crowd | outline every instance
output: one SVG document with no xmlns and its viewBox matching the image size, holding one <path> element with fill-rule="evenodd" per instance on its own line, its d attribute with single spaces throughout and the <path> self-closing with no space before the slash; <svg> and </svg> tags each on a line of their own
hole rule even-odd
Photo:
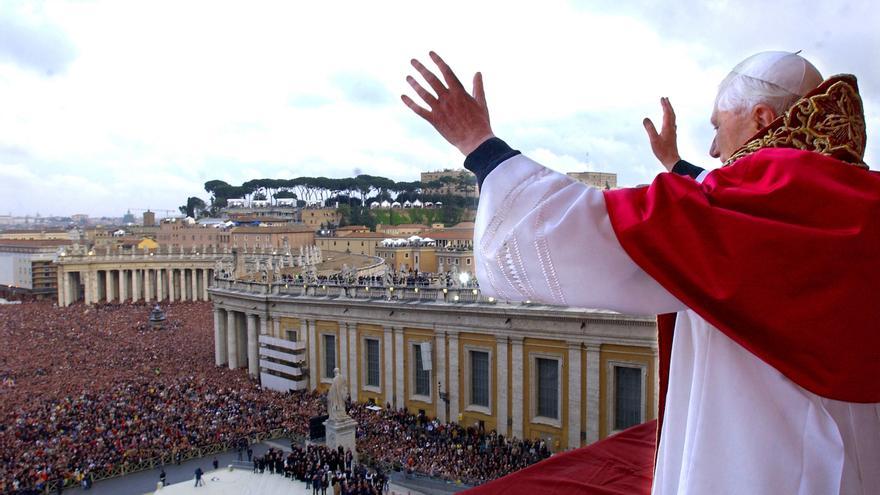
<svg viewBox="0 0 880 495">
<path fill-rule="evenodd" d="M 0 307 L 0 371 L 4 399 L 0 404 L 0 493 L 28 488 L 41 489 L 48 481 L 69 480 L 88 483 L 90 473 L 169 454 L 177 458 L 189 449 L 228 442 L 244 436 L 281 428 L 293 434 L 306 434 L 308 418 L 324 411 L 320 396 L 300 393 L 291 396 L 259 389 L 243 372 L 214 367 L 212 351 L 212 323 L 209 303 L 180 303 L 168 307 L 169 328 L 159 331 L 147 330 L 144 324 L 150 308 L 144 305 L 54 308 L 46 302 Z"/>
<path fill-rule="evenodd" d="M 380 495 L 387 489 L 388 479 L 382 472 L 368 469 L 362 464 L 354 464 L 352 451 L 345 451 L 341 448 L 334 450 L 318 445 L 300 446 L 292 443 L 291 451 L 285 455 L 282 451 L 271 449 L 263 456 L 253 459 L 253 472 L 261 474 L 266 473 L 282 475 L 293 480 L 297 480 L 306 484 L 306 488 L 312 490 L 313 494 L 325 495 L 328 491 L 334 495 Z"/>
<path fill-rule="evenodd" d="M 242 371 L 214 366 L 211 305 L 203 302 L 179 302 L 165 308 L 168 324 L 165 330 L 150 330 L 146 323 L 151 306 L 130 304 L 58 308 L 45 301 L 14 305 L 0 305 L 0 420 L 0 493 L 44 488 L 51 480 L 87 484 L 93 473 L 156 458 L 177 459 L 192 449 L 223 443 L 232 445 L 246 437 L 280 428 L 289 434 L 305 436 L 310 418 L 325 413 L 324 398 L 316 393 L 280 393 L 263 390 Z M 350 413 L 358 422 L 358 451 L 379 465 L 401 466 L 412 472 L 473 484 L 496 478 L 550 455 L 542 442 L 512 441 L 491 432 L 440 423 L 399 411 L 385 409 L 375 412 L 358 403 L 350 406 Z M 301 462 L 294 472 L 308 481 L 318 468 L 324 478 L 335 476 L 350 493 L 372 493 L 371 489 L 354 488 L 364 484 L 375 486 L 364 472 L 351 469 L 348 459 L 334 460 L 332 453 L 312 449 L 293 456 Z"/>
<path fill-rule="evenodd" d="M 367 407 L 363 404 L 352 404 L 348 413 L 358 421 L 358 445 L 359 453 L 385 464 L 395 465 L 409 472 L 456 482 L 475 485 L 500 477 L 549 457 L 551 453 L 544 441 L 510 439 L 498 434 L 494 430 L 488 432 L 478 427 L 465 427 L 455 424 L 444 424 L 421 415 L 412 415 L 403 410 L 394 410 L 387 407 L 378 411 Z"/>
</svg>

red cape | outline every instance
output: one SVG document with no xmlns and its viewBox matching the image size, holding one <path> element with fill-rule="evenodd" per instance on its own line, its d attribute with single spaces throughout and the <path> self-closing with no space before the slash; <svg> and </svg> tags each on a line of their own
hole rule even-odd
<svg viewBox="0 0 880 495">
<path fill-rule="evenodd" d="M 646 495 L 650 493 L 653 475 L 655 444 L 656 421 L 650 421 L 583 448 L 554 455 L 550 458 L 501 478 L 467 491 L 467 495 L 479 495 L 519 493 L 533 495 L 551 494 Z"/>
<path fill-rule="evenodd" d="M 685 304 L 733 340 L 807 390 L 828 398 L 851 402 L 880 403 L 880 331 L 880 303 L 877 299 L 880 286 L 880 175 L 814 152 L 782 148 L 761 150 L 709 174 L 702 184 L 674 174 L 662 174 L 648 187 L 608 191 L 604 194 L 612 225 L 623 248 L 638 265 Z"/>
</svg>

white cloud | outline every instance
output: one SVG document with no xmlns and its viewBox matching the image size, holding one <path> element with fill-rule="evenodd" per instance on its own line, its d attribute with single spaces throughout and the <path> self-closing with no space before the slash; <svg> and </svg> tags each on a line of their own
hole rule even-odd
<svg viewBox="0 0 880 495">
<path fill-rule="evenodd" d="M 411 93 L 404 80 L 412 56 L 423 58 L 434 48 L 452 64 L 468 88 L 474 71 L 483 71 L 495 132 L 515 146 L 563 169 L 590 168 L 618 172 L 622 185 L 648 182 L 660 169 L 647 148 L 641 118 L 659 118 L 658 96 L 669 96 L 677 107 L 681 153 L 699 164 L 713 165 L 706 152 L 711 134 L 708 118 L 715 86 L 727 69 L 752 52 L 770 48 L 804 49 L 824 73 L 853 72 L 860 75 L 869 119 L 869 142 L 874 144 L 880 111 L 880 68 L 867 54 L 880 51 L 877 11 L 868 1 L 806 8 L 797 2 L 695 2 L 674 7 L 656 2 L 450 2 L 442 9 L 405 2 L 145 2 L 105 0 L 92 2 L 4 3 L 0 11 L 0 26 L 16 26 L 16 39 L 0 56 L 0 211 L 119 214 L 129 207 L 175 208 L 191 195 L 206 196 L 201 184 L 215 178 L 236 184 L 252 178 L 306 175 L 347 176 L 356 171 L 404 180 L 416 179 L 419 171 L 460 165 L 462 157 L 396 99 L 401 92 Z M 879 158 L 877 145 L 871 145 L 867 159 Z"/>
</svg>

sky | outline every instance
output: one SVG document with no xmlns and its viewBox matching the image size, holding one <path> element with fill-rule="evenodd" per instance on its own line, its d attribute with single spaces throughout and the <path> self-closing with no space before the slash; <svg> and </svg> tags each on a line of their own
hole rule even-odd
<svg viewBox="0 0 880 495">
<path fill-rule="evenodd" d="M 824 2 L 707 0 L 672 2 L 662 0 L 405 2 L 46 1 L 4 1 L 0 3 L 0 214 L 120 216 L 128 209 L 176 210 L 190 195 L 210 199 L 202 184 L 215 178 L 237 185 L 249 179 L 309 176 L 345 177 L 363 173 L 410 181 L 424 171 L 461 167 L 463 156 L 400 102 L 399 94 L 414 94 L 405 81 L 413 56 L 427 62 L 428 50 L 436 50 L 468 86 L 475 71 L 482 71 L 494 133 L 544 165 L 563 172 L 590 170 L 616 172 L 620 186 L 648 183 L 663 170 L 650 151 L 641 121 L 646 116 L 660 121 L 659 97 L 669 96 L 678 116 L 679 150 L 684 159 L 711 169 L 719 164 L 707 154 L 713 132 L 709 119 L 718 83 L 734 65 L 751 54 L 766 50 L 800 50 L 825 76 L 849 72 L 858 76 L 868 122 L 868 162 L 875 170 L 880 160 L 880 8 L 871 0 Z"/>
</svg>

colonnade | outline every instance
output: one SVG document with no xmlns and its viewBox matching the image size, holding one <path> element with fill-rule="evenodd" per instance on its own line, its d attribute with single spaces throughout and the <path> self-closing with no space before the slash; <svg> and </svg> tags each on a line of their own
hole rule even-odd
<svg viewBox="0 0 880 495">
<path fill-rule="evenodd" d="M 67 306 L 81 299 L 87 304 L 106 302 L 146 302 L 205 301 L 209 300 L 208 288 L 213 277 L 213 270 L 206 268 L 186 268 L 158 267 L 150 268 L 91 269 L 83 271 L 69 270 L 59 270 L 58 301 L 60 306 Z"/>
<path fill-rule="evenodd" d="M 252 377 L 257 377 L 260 371 L 259 364 L 259 334 L 267 332 L 267 320 L 259 315 L 226 309 L 214 308 L 214 317 L 215 365 L 220 366 L 227 365 L 229 369 L 246 368 Z M 258 331 L 258 325 L 262 329 Z"/>
</svg>

